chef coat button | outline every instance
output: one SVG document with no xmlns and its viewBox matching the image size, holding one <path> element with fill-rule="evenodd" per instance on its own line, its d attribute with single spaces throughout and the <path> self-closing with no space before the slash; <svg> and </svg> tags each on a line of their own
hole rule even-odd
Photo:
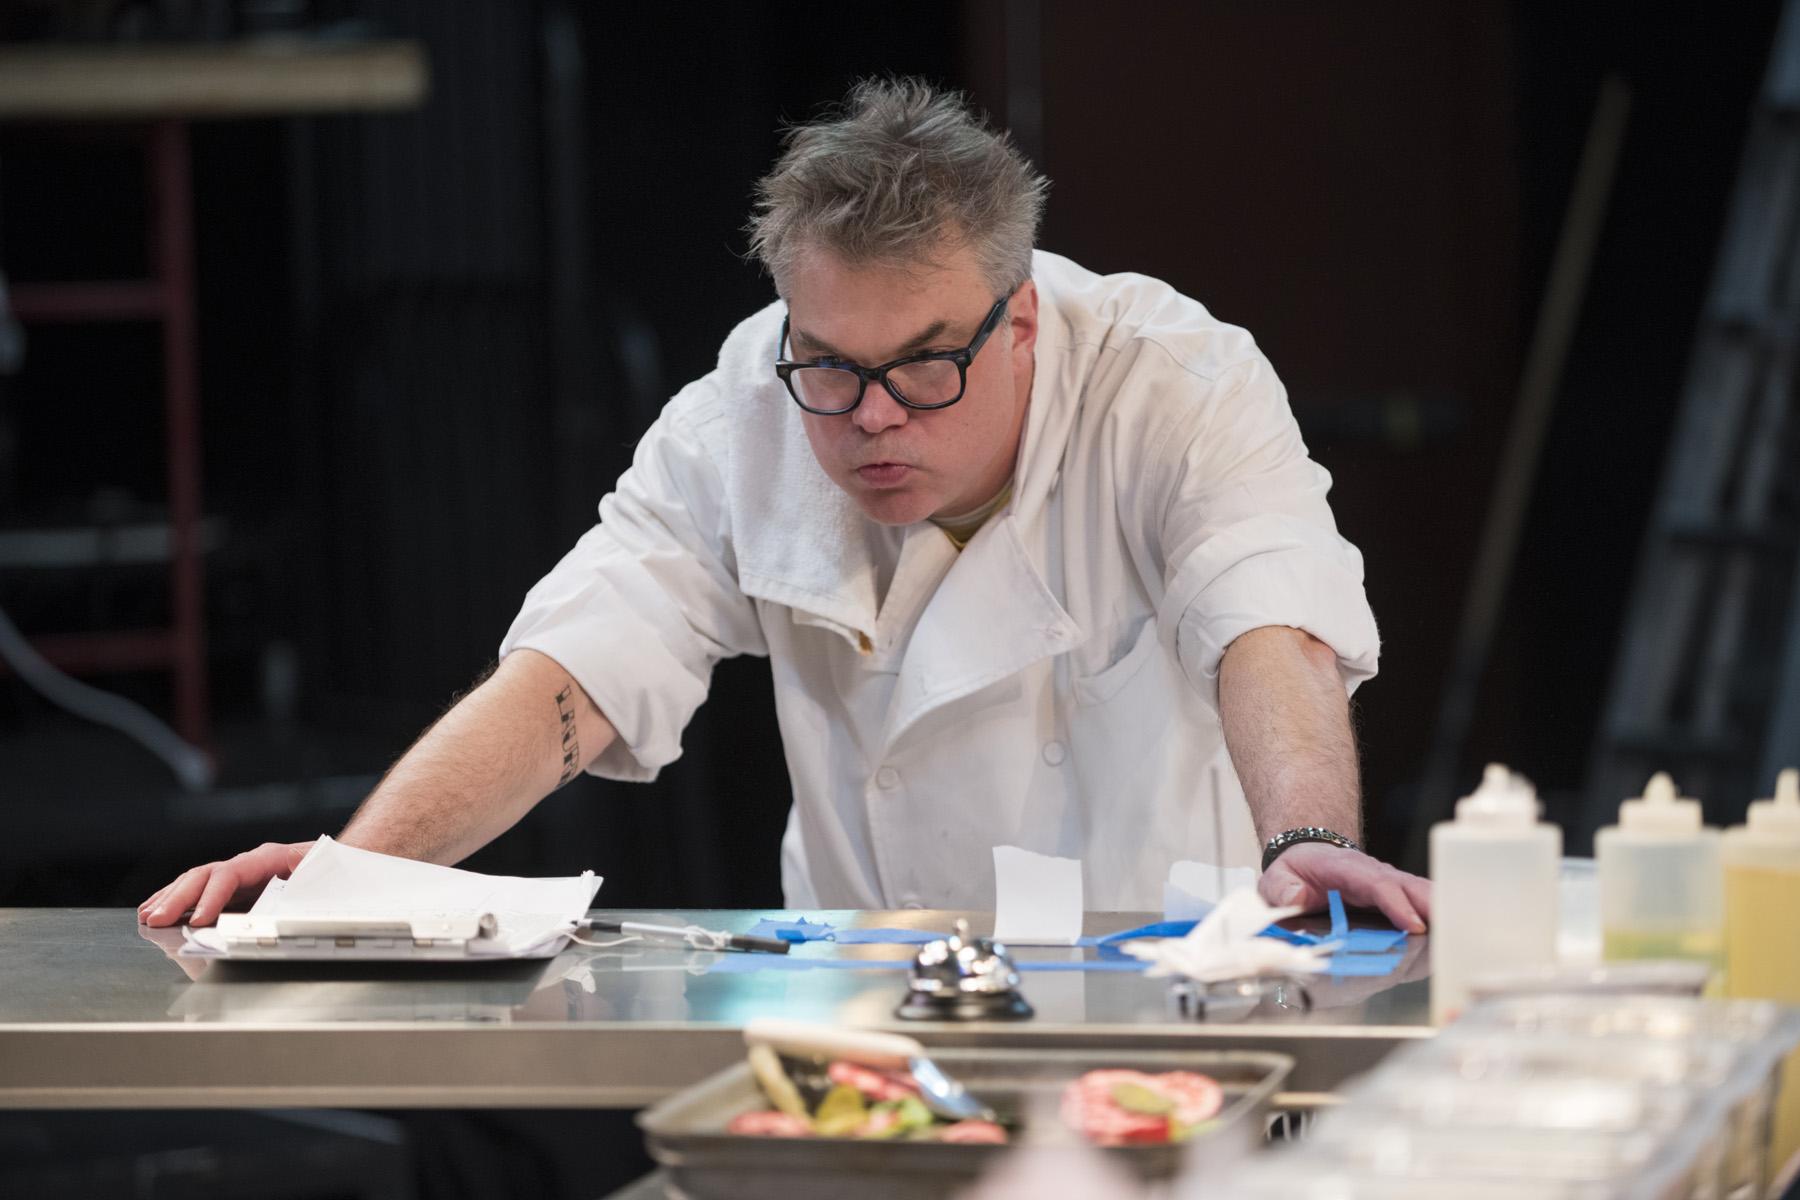
<svg viewBox="0 0 1800 1200">
<path fill-rule="evenodd" d="M 1050 766 L 1058 766 L 1063 762 L 1066 756 L 1065 747 L 1060 741 L 1053 740 L 1045 744 L 1042 752 L 1044 761 Z"/>
<path fill-rule="evenodd" d="M 897 786 L 899 782 L 899 773 L 892 767 L 884 766 L 876 773 L 876 782 L 882 789 L 891 789 Z"/>
</svg>

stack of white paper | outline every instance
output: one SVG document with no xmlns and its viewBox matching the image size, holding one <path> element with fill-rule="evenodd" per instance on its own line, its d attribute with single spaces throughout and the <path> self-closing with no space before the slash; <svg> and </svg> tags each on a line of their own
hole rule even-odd
<svg viewBox="0 0 1800 1200">
<path fill-rule="evenodd" d="M 534 878 L 492 876 L 350 848 L 322 835 L 287 881 L 273 880 L 247 914 L 223 914 L 214 928 L 187 928 L 182 954 L 208 956 L 229 955 L 234 940 L 277 937 L 279 921 L 299 919 L 315 921 L 463 922 L 488 915 L 494 919 L 493 934 L 468 940 L 465 954 L 471 957 L 548 957 L 560 949 L 590 905 L 602 879 L 587 871 L 578 877 Z"/>
</svg>

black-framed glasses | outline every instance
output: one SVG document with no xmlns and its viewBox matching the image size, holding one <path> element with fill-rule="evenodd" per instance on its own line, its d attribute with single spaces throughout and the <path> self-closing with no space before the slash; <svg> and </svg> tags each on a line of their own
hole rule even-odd
<svg viewBox="0 0 1800 1200">
<path fill-rule="evenodd" d="M 873 368 L 835 361 L 793 362 L 778 357 L 774 369 L 802 410 L 818 415 L 842 415 L 859 406 L 870 382 L 880 383 L 902 406 L 917 410 L 944 409 L 961 399 L 966 388 L 966 370 L 999 324 L 1011 295 L 999 297 L 969 344 L 962 349 L 905 356 Z M 777 356 L 788 344 L 788 318 L 784 318 Z"/>
</svg>

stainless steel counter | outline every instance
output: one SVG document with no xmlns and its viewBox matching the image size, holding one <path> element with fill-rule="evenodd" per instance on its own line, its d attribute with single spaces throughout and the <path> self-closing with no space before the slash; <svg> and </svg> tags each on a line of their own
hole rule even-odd
<svg viewBox="0 0 1800 1200">
<path fill-rule="evenodd" d="M 759 1014 L 901 1029 L 931 1043 L 1000 1045 L 1093 1044 L 1263 1048 L 1292 1054 L 1299 1062 L 1290 1089 L 1325 1093 L 1406 1039 L 1430 1036 L 1426 938 L 1413 938 L 1401 968 L 1388 977 L 1317 981 L 1310 1013 L 1265 1004 L 1242 1021 L 1194 1021 L 1178 1015 L 1164 982 L 1133 972 L 1029 971 L 1022 986 L 1038 1015 L 1030 1021 L 947 1025 L 901 1022 L 892 1017 L 905 977 L 892 968 L 716 971 L 722 955 L 667 948 L 574 949 L 549 962 L 501 964 L 202 964 L 174 958 L 179 932 L 143 930 L 129 910 L 0 908 L 0 1107 L 634 1107 L 654 1101 L 739 1058 L 741 1024 Z M 978 933 L 991 929 L 991 914 L 829 911 L 805 915 L 841 927 L 899 927 L 944 931 L 962 914 Z M 596 912 L 600 915 L 743 930 L 772 911 Z M 909 947 L 815 943 L 796 947 L 791 958 L 909 959 Z M 1087 932 L 1104 935 L 1155 919 L 1147 914 L 1088 914 Z M 1020 948 L 1020 961 L 1092 956 L 1094 951 Z"/>
</svg>

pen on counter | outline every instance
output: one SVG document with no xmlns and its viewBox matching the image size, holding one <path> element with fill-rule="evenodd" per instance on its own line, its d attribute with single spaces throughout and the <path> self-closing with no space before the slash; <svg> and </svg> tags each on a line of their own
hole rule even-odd
<svg viewBox="0 0 1800 1200">
<path fill-rule="evenodd" d="M 781 940 L 723 931 L 706 930 L 692 924 L 684 927 L 590 918 L 578 922 L 579 929 L 596 932 L 613 932 L 650 938 L 680 941 L 701 949 L 724 949 L 781 954 L 789 953 L 790 943 Z"/>
</svg>

